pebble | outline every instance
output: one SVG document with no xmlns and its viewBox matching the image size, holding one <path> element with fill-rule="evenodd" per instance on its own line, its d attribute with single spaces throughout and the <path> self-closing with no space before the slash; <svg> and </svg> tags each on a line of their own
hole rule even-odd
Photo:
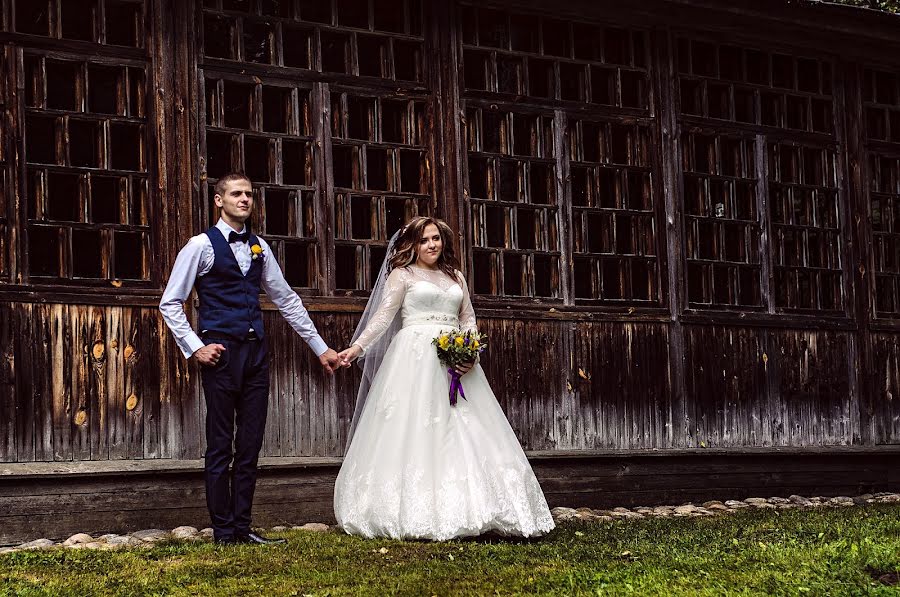
<svg viewBox="0 0 900 597">
<path fill-rule="evenodd" d="M 321 523 L 307 523 L 299 527 L 295 527 L 296 529 L 301 530 L 315 532 L 327 532 L 332 529 L 329 525 Z"/>
<path fill-rule="evenodd" d="M 697 511 L 696 506 L 689 504 L 678 506 L 674 508 L 675 514 L 680 514 L 684 515 L 686 514 L 690 514 Z"/>
<path fill-rule="evenodd" d="M 79 533 L 71 536 L 63 542 L 63 546 L 70 546 L 90 543 L 95 541 L 94 538 L 87 534 L 83 533 Z"/>
<path fill-rule="evenodd" d="M 149 529 L 136 532 L 132 534 L 132 537 L 147 542 L 156 542 L 170 537 L 170 533 L 167 531 L 159 529 Z"/>
<path fill-rule="evenodd" d="M 180 526 L 172 530 L 171 534 L 174 538 L 179 539 L 185 539 L 192 538 L 198 535 L 198 531 L 195 527 L 189 526 Z"/>
<path fill-rule="evenodd" d="M 632 509 L 621 507 L 605 510 L 588 508 L 555 507 L 550 511 L 556 523 L 571 520 L 610 522 L 616 520 L 672 517 L 697 517 L 723 515 L 748 508 L 785 510 L 795 508 L 847 507 L 872 503 L 900 503 L 900 493 L 880 492 L 855 496 L 820 497 L 808 497 L 792 495 L 787 498 L 776 496 L 769 498 L 750 497 L 744 500 L 706 501 L 700 506 L 690 503 L 679 505 L 640 506 Z M 54 547 L 75 549 L 110 550 L 124 547 L 149 548 L 156 542 L 167 539 L 177 539 L 191 541 L 212 540 L 213 530 L 208 527 L 201 530 L 190 526 L 180 526 L 170 531 L 159 529 L 147 529 L 124 535 L 110 533 L 94 538 L 86 533 L 77 533 L 60 542 L 43 538 L 10 547 L 0 547 L 0 554 Z M 337 528 L 327 524 L 311 522 L 298 526 L 279 525 L 271 528 L 273 532 L 293 531 L 328 532 Z"/>
<path fill-rule="evenodd" d="M 48 539 L 42 538 L 30 542 L 24 543 L 18 546 L 18 550 L 22 550 L 41 549 L 51 547 L 55 545 L 55 543 Z"/>
<path fill-rule="evenodd" d="M 714 511 L 730 511 L 730 509 L 725 505 L 721 503 L 715 503 L 708 505 L 704 505 L 707 510 Z"/>
</svg>

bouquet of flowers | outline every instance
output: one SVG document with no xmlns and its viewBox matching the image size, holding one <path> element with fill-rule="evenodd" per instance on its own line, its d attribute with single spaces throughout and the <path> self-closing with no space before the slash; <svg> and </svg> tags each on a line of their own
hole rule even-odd
<svg viewBox="0 0 900 597">
<path fill-rule="evenodd" d="M 442 364 L 448 367 L 447 371 L 450 376 L 450 404 L 455 407 L 458 394 L 466 399 L 459 374 L 454 367 L 460 364 L 475 361 L 478 355 L 487 348 L 487 337 L 474 330 L 466 331 L 454 330 L 442 333 L 433 339 L 432 343 L 436 348 L 438 357 Z"/>
</svg>

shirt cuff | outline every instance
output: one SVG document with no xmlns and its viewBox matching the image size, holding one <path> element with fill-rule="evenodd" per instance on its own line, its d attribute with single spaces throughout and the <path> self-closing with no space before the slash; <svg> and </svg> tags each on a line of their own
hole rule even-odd
<svg viewBox="0 0 900 597">
<path fill-rule="evenodd" d="M 308 345 L 313 351 L 317 357 L 320 356 L 330 348 L 328 346 L 320 336 L 317 335 L 307 340 Z"/>
<path fill-rule="evenodd" d="M 182 338 L 177 339 L 177 342 L 183 353 L 186 358 L 190 358 L 197 350 L 205 345 L 196 333 L 192 332 Z"/>
</svg>

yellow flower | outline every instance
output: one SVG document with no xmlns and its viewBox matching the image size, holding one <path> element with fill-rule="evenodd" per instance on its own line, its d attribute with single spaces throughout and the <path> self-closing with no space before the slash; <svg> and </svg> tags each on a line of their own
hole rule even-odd
<svg viewBox="0 0 900 597">
<path fill-rule="evenodd" d="M 439 339 L 439 344 L 440 348 L 444 349 L 448 348 L 449 344 L 449 337 L 446 335 L 442 335 Z"/>
<path fill-rule="evenodd" d="M 455 342 L 457 346 L 463 346 L 464 342 L 464 338 L 462 336 L 458 336 L 457 338 L 456 336 Z"/>
<path fill-rule="evenodd" d="M 477 340 L 475 340 L 472 345 L 473 349 L 478 349 L 480 344 L 479 343 Z"/>
</svg>

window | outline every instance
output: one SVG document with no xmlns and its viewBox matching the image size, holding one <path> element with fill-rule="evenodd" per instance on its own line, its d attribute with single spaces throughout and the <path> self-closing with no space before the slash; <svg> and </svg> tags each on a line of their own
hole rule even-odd
<svg viewBox="0 0 900 597">
<path fill-rule="evenodd" d="M 336 289 L 346 291 L 370 289 L 385 257 L 386 241 L 411 217 L 428 212 L 431 194 L 430 169 L 426 145 L 425 116 L 426 105 L 423 99 L 408 99 L 333 92 L 331 112 L 332 160 L 334 193 L 333 198 L 336 261 L 341 264 L 336 280 Z"/>
<path fill-rule="evenodd" d="M 244 172 L 252 181 L 255 193 L 253 224 L 257 232 L 266 238 L 284 270 L 286 278 L 292 286 L 311 288 L 317 287 L 317 242 L 316 173 L 314 161 L 313 118 L 309 88 L 281 83 L 262 83 L 250 77 L 219 77 L 207 76 L 204 81 L 206 104 L 206 158 L 208 214 L 210 226 L 216 222 L 218 211 L 214 204 L 214 186 L 219 177 L 231 171 Z"/>
<path fill-rule="evenodd" d="M 12 30 L 17 33 L 69 40 L 137 48 L 143 47 L 144 39 L 143 11 L 144 5 L 143 0 L 11 0 L 13 11 Z"/>
<path fill-rule="evenodd" d="M 26 176 L 22 183 L 27 219 L 28 276 L 33 281 L 62 282 L 95 282 L 150 281 L 150 231 L 146 94 L 146 66 L 138 61 L 110 67 L 76 55 L 46 54 L 25 50 L 23 57 L 24 156 Z"/>
<path fill-rule="evenodd" d="M 498 10 L 465 6 L 462 15 L 463 51 L 463 83 L 466 91 L 481 91 L 499 94 L 646 110 L 649 106 L 648 46 L 646 33 L 613 27 L 605 27 L 522 14 L 512 14 Z"/>
<path fill-rule="evenodd" d="M 211 222 L 217 212 L 212 206 L 212 184 L 228 170 L 247 173 L 257 193 L 253 224 L 270 242 L 290 284 L 312 293 L 367 294 L 384 258 L 389 237 L 410 217 L 431 212 L 433 199 L 430 134 L 425 128 L 430 99 L 425 86 L 423 7 L 420 0 L 341 0 L 337 2 L 212 0 L 203 3 L 203 42 L 206 109 L 205 145 L 209 214 Z M 319 71 L 318 82 L 309 81 L 302 71 Z M 326 263 L 340 264 L 329 279 Z M 352 84 L 367 88 L 365 94 L 347 87 Z M 233 62 L 240 62 L 241 75 L 234 75 Z"/>
<path fill-rule="evenodd" d="M 657 300 L 659 292 L 659 281 L 657 267 L 657 233 L 652 188 L 651 153 L 651 133 L 647 126 L 573 119 L 569 124 L 573 251 L 574 255 L 574 299 L 599 299 L 605 301 L 645 302 Z"/>
<path fill-rule="evenodd" d="M 342 0 L 338 2 L 271 0 L 262 2 L 211 0 L 204 3 L 203 29 L 204 33 L 204 54 L 208 58 L 312 70 L 327 73 L 379 78 L 418 84 L 425 82 L 421 0 L 375 0 L 372 4 L 367 0 Z"/>
<path fill-rule="evenodd" d="M 715 44 L 700 40 L 681 39 L 677 42 L 679 107 L 682 114 L 724 121 L 827 134 L 834 133 L 831 66 L 829 62 L 723 44 Z"/>
<path fill-rule="evenodd" d="M 471 212 L 473 290 L 483 296 L 555 299 L 563 302 L 651 304 L 659 301 L 658 227 L 651 156 L 652 130 L 648 34 L 640 31 L 464 5 L 461 16 L 462 66 L 460 81 L 467 101 L 466 120 L 467 201 Z"/>
<path fill-rule="evenodd" d="M 681 193 L 688 307 L 807 312 L 842 312 L 844 307 L 841 222 L 837 182 L 831 66 L 827 61 L 685 38 L 677 41 L 678 107 L 681 124 Z M 773 283 L 767 292 L 763 283 L 770 271 Z"/>
<path fill-rule="evenodd" d="M 835 172 L 836 158 L 832 149 L 807 146 L 791 142 L 770 142 L 768 148 L 768 177 L 772 238 L 771 248 L 775 275 L 775 303 L 777 308 L 831 311 L 843 309 L 843 296 L 838 194 Z"/>
<path fill-rule="evenodd" d="M 756 171 L 754 143 L 752 138 L 714 134 L 685 133 L 682 137 L 684 231 L 688 303 L 697 306 L 729 306 L 758 307 L 764 303 L 761 293 L 760 220 L 757 205 Z"/>
<path fill-rule="evenodd" d="M 515 296 L 558 297 L 560 257 L 558 224 L 559 203 L 552 116 L 538 114 L 495 111 L 481 108 L 469 108 L 466 116 L 470 206 L 472 215 L 475 293 Z"/>
<path fill-rule="evenodd" d="M 872 244 L 876 317 L 891 318 L 900 317 L 900 76 L 878 70 L 864 69 L 862 96 L 866 120 L 869 192 L 869 222 L 872 233 Z"/>
</svg>

